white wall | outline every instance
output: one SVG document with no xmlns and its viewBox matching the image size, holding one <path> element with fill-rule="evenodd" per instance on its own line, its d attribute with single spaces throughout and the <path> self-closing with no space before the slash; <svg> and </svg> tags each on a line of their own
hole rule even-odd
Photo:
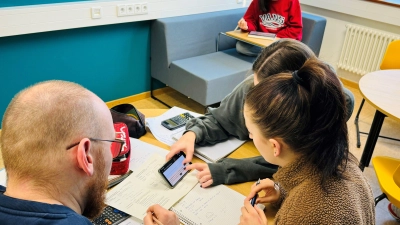
<svg viewBox="0 0 400 225">
<path fill-rule="evenodd" d="M 243 7 L 247 7 L 252 0 L 133 0 L 99 0 L 95 1 L 75 2 L 68 3 L 41 5 L 17 7 L 0 8 L 0 37 L 41 32 L 66 29 L 112 24 L 154 19 L 159 18 L 193 14 L 231 9 Z M 400 34 L 400 12 L 399 8 L 363 0 L 300 0 L 303 11 L 323 16 L 327 19 L 327 25 L 320 53 L 320 57 L 328 62 L 336 68 L 339 58 L 345 35 L 345 25 L 348 23 L 353 23 L 397 34 Z M 122 17 L 117 17 L 117 5 L 122 4 L 136 4 L 145 2 L 148 4 L 148 14 Z M 346 71 L 338 70 L 339 76 L 357 82 L 361 76 Z M 102 7 L 102 16 L 99 20 L 91 18 L 91 7 Z"/>
<path fill-rule="evenodd" d="M 239 8 L 244 6 L 243 1 L 247 3 L 245 7 L 249 4 L 250 0 L 219 0 L 107 0 L 105 1 L 89 1 L 39 5 L 0 8 L 0 37 L 41 32 L 66 29 L 121 23 L 136 21 L 140 21 L 168 17 L 185 15 L 216 11 Z M 138 15 L 119 17 L 117 15 L 117 5 L 126 4 L 137 4 L 140 3 L 147 3 L 148 7 L 148 13 L 143 15 Z M 91 7 L 102 7 L 102 16 L 98 20 L 91 17 Z"/>
<path fill-rule="evenodd" d="M 396 34 L 400 34 L 400 9 L 395 7 L 359 0 L 348 0 L 344 1 L 338 0 L 331 1 L 323 0 L 301 0 L 302 10 L 314 14 L 321 15 L 327 19 L 327 24 L 319 57 L 328 62 L 337 69 L 337 65 L 343 44 L 346 30 L 345 25 L 351 23 L 360 25 Z M 337 71 L 339 75 L 344 78 L 358 83 L 361 76 L 344 70 L 338 69 Z"/>
</svg>

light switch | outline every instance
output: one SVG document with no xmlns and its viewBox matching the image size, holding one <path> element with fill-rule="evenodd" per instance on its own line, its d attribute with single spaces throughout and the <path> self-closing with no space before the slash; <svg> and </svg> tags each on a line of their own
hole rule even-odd
<svg viewBox="0 0 400 225">
<path fill-rule="evenodd" d="M 91 10 L 91 15 L 92 19 L 97 19 L 102 17 L 102 7 L 92 7 Z"/>
</svg>

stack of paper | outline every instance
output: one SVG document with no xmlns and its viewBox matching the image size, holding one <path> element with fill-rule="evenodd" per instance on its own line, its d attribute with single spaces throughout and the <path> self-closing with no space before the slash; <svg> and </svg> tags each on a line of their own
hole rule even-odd
<svg viewBox="0 0 400 225">
<path fill-rule="evenodd" d="M 194 112 L 193 112 L 177 107 L 173 107 L 165 113 L 157 117 L 150 118 L 146 118 L 146 124 L 156 139 L 161 142 L 170 146 L 174 144 L 176 142 L 172 137 L 173 134 L 181 132 L 181 133 L 185 130 L 184 126 L 180 128 L 174 130 L 170 130 L 161 125 L 162 121 L 170 118 L 180 114 L 188 112 L 195 117 L 198 117 L 202 115 Z"/>
<path fill-rule="evenodd" d="M 185 130 L 185 126 L 172 131 L 168 129 L 161 125 L 162 121 L 183 113 L 188 112 L 195 117 L 202 116 L 200 114 L 177 107 L 173 107 L 165 113 L 160 116 L 151 118 L 146 118 L 146 123 L 151 132 L 157 140 L 166 144 L 170 146 L 174 144 L 182 135 Z M 246 141 L 239 140 L 233 137 L 232 137 L 226 141 L 210 146 L 195 146 L 195 151 L 194 155 L 200 158 L 206 162 L 217 162 L 231 153 L 243 144 Z"/>
</svg>

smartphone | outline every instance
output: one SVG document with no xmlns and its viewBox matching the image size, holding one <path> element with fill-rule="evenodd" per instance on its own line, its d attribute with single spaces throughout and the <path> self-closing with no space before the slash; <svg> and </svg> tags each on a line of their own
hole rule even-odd
<svg viewBox="0 0 400 225">
<path fill-rule="evenodd" d="M 183 126 L 187 123 L 186 122 L 195 117 L 188 113 L 183 113 L 163 121 L 160 123 L 165 127 L 170 130 L 173 130 Z"/>
<path fill-rule="evenodd" d="M 183 165 L 183 160 L 184 160 L 186 156 L 184 152 L 179 152 L 179 153 L 175 155 L 158 170 L 160 174 L 163 178 L 169 185 L 173 189 L 183 178 L 186 174 L 190 172 L 190 170 L 185 170 L 185 165 Z"/>
</svg>

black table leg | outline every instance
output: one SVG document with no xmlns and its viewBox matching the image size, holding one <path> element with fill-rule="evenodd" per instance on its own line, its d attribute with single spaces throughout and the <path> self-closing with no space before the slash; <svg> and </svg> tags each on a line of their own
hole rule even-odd
<svg viewBox="0 0 400 225">
<path fill-rule="evenodd" d="M 376 110 L 376 111 L 370 131 L 363 152 L 360 162 L 359 166 L 362 171 L 363 171 L 365 166 L 368 167 L 379 135 L 384 119 L 386 116 L 382 113 L 380 111 Z"/>
</svg>

